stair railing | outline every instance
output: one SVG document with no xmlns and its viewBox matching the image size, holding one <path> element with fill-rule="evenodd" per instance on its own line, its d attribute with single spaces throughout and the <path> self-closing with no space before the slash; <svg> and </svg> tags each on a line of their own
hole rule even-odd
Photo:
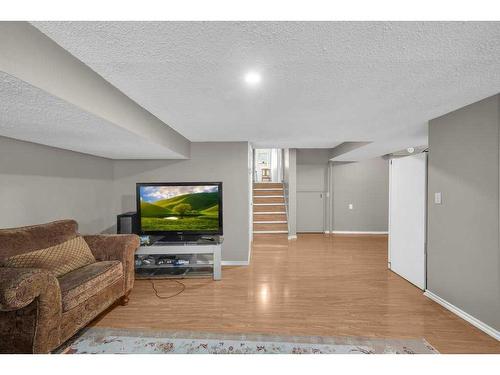
<svg viewBox="0 0 500 375">
<path fill-rule="evenodd" d="M 290 233 L 290 222 L 288 218 L 288 183 L 284 181 L 283 182 L 283 194 L 284 198 L 285 210 L 287 221 L 288 233 Z"/>
</svg>

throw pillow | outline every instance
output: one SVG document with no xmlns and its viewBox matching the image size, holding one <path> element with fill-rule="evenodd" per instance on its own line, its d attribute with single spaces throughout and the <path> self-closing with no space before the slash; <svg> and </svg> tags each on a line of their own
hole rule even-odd
<svg viewBox="0 0 500 375">
<path fill-rule="evenodd" d="M 6 267 L 21 268 L 38 268 L 48 270 L 58 277 L 89 264 L 97 262 L 96 261 L 88 245 L 80 235 L 75 238 L 54 246 L 17 255 L 4 259 L 2 265 Z"/>
</svg>

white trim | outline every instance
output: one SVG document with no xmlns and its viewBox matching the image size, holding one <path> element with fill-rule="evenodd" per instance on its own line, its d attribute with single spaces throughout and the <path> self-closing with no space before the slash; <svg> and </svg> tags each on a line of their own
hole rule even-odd
<svg viewBox="0 0 500 375">
<path fill-rule="evenodd" d="M 256 215 L 261 215 L 259 214 L 268 215 L 273 215 L 277 214 L 286 215 L 286 211 L 281 211 L 277 212 L 279 211 L 273 212 L 262 212 L 254 211 L 253 214 Z"/>
<path fill-rule="evenodd" d="M 393 176 L 392 165 L 392 159 L 390 159 L 389 162 L 389 181 L 388 212 L 387 210 L 388 218 L 388 231 L 390 232 L 393 225 L 391 225 L 391 191 L 393 190 L 393 186 L 392 186 L 394 178 Z M 391 261 L 390 263 L 391 257 L 391 235 L 388 235 L 387 245 L 388 265 L 388 269 L 391 269 Z"/>
<path fill-rule="evenodd" d="M 283 233 L 288 233 L 288 231 L 286 230 L 279 230 L 271 231 L 273 230 L 262 231 L 254 230 L 253 233 L 262 234 L 266 234 Z"/>
<path fill-rule="evenodd" d="M 443 299 L 430 291 L 426 290 L 423 294 L 430 299 L 439 304 L 482 331 L 491 336 L 500 342 L 500 332 L 485 323 L 474 317 Z"/>
<path fill-rule="evenodd" d="M 249 261 L 222 261 L 221 264 L 223 266 L 247 266 L 249 265 Z"/>
<path fill-rule="evenodd" d="M 289 235 L 288 237 L 288 241 L 289 240 L 297 239 L 297 235 Z"/>
<path fill-rule="evenodd" d="M 256 224 L 285 224 L 288 222 L 286 221 L 255 221 L 254 219 L 253 223 Z"/>
<path fill-rule="evenodd" d="M 388 234 L 388 232 L 386 231 L 332 231 L 329 233 L 336 234 L 378 234 L 382 235 L 384 234 Z M 325 233 L 327 233 L 326 231 Z"/>
<path fill-rule="evenodd" d="M 323 232 L 326 234 L 330 234 L 330 231 L 327 230 Z M 332 233 L 333 233 L 333 232 L 332 231 Z"/>
<path fill-rule="evenodd" d="M 269 205 L 276 206 L 285 206 L 285 204 L 283 203 L 253 203 L 254 206 L 271 206 Z"/>
</svg>

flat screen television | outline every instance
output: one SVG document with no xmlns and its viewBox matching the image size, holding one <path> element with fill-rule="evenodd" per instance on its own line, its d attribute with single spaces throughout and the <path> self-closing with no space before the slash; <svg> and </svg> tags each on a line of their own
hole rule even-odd
<svg viewBox="0 0 500 375">
<path fill-rule="evenodd" d="M 167 182 L 163 183 L 136 183 L 137 209 L 140 234 L 157 235 L 173 239 L 194 238 L 206 235 L 223 235 L 222 198 L 222 182 Z"/>
</svg>

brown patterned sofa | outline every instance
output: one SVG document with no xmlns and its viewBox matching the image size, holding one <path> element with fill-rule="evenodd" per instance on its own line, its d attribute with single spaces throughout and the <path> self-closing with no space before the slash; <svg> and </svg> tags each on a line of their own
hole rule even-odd
<svg viewBox="0 0 500 375">
<path fill-rule="evenodd" d="M 107 308 L 120 299 L 122 304 L 126 304 L 134 281 L 134 253 L 140 244 L 137 235 L 87 235 L 83 236 L 97 261 L 57 278 L 49 271 L 33 268 L 20 268 L 0 267 L 0 353 L 47 353 L 58 347 Z M 10 229 L 0 229 L 0 260 L 19 254 L 53 246 L 75 238 L 78 234 L 76 220 L 63 220 L 46 224 Z"/>
</svg>

